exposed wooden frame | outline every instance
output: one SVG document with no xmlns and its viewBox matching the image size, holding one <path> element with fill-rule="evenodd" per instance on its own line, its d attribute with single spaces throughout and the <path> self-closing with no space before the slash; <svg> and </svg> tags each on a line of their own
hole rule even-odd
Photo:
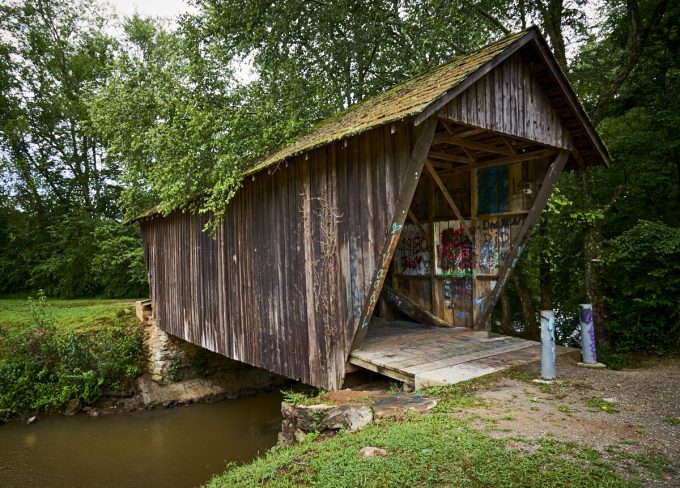
<svg viewBox="0 0 680 488">
<path fill-rule="evenodd" d="M 407 167 L 395 207 L 393 219 L 387 233 L 380 257 L 372 278 L 368 294 L 364 299 L 358 327 L 355 333 L 350 350 L 359 349 L 367 331 L 371 316 L 377 302 L 393 256 L 411 203 L 422 172 L 427 153 L 432 143 L 438 121 L 438 117 L 432 117 L 423 126 L 415 142 Z"/>
<path fill-rule="evenodd" d="M 469 140 L 461 137 L 444 134 L 437 134 L 434 139 L 434 143 L 445 143 L 469 148 L 473 149 L 507 156 L 511 156 L 512 152 L 508 149 L 491 145 L 489 144 Z"/>
<path fill-rule="evenodd" d="M 506 157 L 478 163 L 475 167 L 478 169 L 520 162 L 551 156 L 558 150 L 555 149 L 540 149 L 542 150 L 533 151 L 525 153 L 521 153 L 514 156 L 510 156 Z M 458 167 L 445 172 L 445 174 L 454 174 L 460 172 L 466 171 L 469 169 L 465 167 Z"/>
<path fill-rule="evenodd" d="M 471 241 L 473 241 L 473 235 L 469 227 L 448 191 L 446 187 L 429 160 L 425 160 L 425 166 L 426 168 L 444 196 L 447 202 L 460 222 L 463 229 Z"/>
<path fill-rule="evenodd" d="M 500 296 L 504 287 L 512 272 L 534 227 L 547 203 L 548 199 L 562 172 L 570 155 L 569 151 L 562 149 L 551 164 L 531 208 L 511 245 L 509 253 L 502 270 L 499 273 L 499 278 L 490 296 L 483 301 L 484 306 L 474 324 L 475 329 L 485 328 L 487 332 L 491 333 L 491 323 L 490 319 L 492 311 Z"/>
<path fill-rule="evenodd" d="M 447 153 L 439 151 L 430 151 L 428 154 L 428 158 L 433 159 L 438 159 L 447 161 L 460 163 L 467 164 L 474 164 L 473 160 L 465 158 L 461 156 L 454 155 Z"/>
</svg>

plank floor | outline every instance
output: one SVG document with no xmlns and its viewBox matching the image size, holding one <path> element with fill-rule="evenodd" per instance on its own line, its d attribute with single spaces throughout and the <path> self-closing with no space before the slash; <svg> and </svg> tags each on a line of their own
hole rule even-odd
<svg viewBox="0 0 680 488">
<path fill-rule="evenodd" d="M 540 343 L 514 337 L 498 335 L 488 337 L 486 332 L 476 332 L 464 327 L 448 328 L 431 326 L 405 321 L 388 321 L 381 319 L 373 319 L 361 348 L 353 351 L 350 355 L 349 363 L 401 381 L 418 389 L 433 386 L 447 385 L 492 373 L 515 366 L 540 360 Z M 574 353 L 574 349 L 558 347 L 557 354 Z"/>
</svg>

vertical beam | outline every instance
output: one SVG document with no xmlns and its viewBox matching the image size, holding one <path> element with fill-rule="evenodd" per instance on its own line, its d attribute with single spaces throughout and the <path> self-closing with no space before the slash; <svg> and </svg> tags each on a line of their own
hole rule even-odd
<svg viewBox="0 0 680 488">
<path fill-rule="evenodd" d="M 379 261 L 374 272 L 367 297 L 364 301 L 358 327 L 350 350 L 358 349 L 365 338 L 369 322 L 382 287 L 402 229 L 419 180 L 427 153 L 431 145 L 434 135 L 438 120 L 438 116 L 433 116 L 424 124 L 416 141 L 407 166 L 406 174 L 402 183 L 395 208 L 393 219 L 388 231 Z"/>
<path fill-rule="evenodd" d="M 461 222 L 461 226 L 464 230 L 471 242 L 473 242 L 473 237 L 469 227 L 455 203 L 438 174 L 436 172 L 429 160 L 425 160 L 425 166 L 442 193 L 459 221 Z"/>
<path fill-rule="evenodd" d="M 490 334 L 491 328 L 490 318 L 494 307 L 521 254 L 534 226 L 537 222 L 568 159 L 570 153 L 566 150 L 561 150 L 549 168 L 531 209 L 517 235 L 516 239 L 511 245 L 510 251 L 502 269 L 499 274 L 499 278 L 491 294 L 484 303 L 484 307 L 474 325 L 475 330 L 484 327 Z"/>
<path fill-rule="evenodd" d="M 478 201 L 477 176 L 477 168 L 473 166 L 470 170 L 471 198 L 471 217 L 473 228 L 478 229 L 477 213 Z M 472 326 L 474 329 L 478 314 L 476 305 L 475 305 L 477 298 L 479 286 L 478 286 L 476 273 L 473 273 L 472 280 L 472 306 L 471 310 Z M 479 257 L 477 254 L 477 244 L 476 240 L 483 234 L 479 232 L 475 232 L 475 240 L 472 241 L 473 249 L 473 265 L 477 268 Z"/>
<path fill-rule="evenodd" d="M 432 178 L 427 178 L 427 197 L 429 230 L 429 238 L 431 254 L 431 267 L 430 271 L 431 293 L 431 312 L 437 316 L 438 311 L 437 302 L 436 273 L 436 254 L 434 222 L 435 216 L 435 196 L 434 183 Z"/>
</svg>

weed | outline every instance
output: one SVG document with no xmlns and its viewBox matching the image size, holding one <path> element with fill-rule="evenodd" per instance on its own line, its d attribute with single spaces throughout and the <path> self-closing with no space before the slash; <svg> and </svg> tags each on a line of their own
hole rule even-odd
<svg viewBox="0 0 680 488">
<path fill-rule="evenodd" d="M 322 402 L 321 398 L 326 392 L 323 390 L 312 388 L 304 388 L 299 390 L 282 390 L 283 399 L 284 401 L 293 405 L 314 405 Z"/>
<path fill-rule="evenodd" d="M 586 406 L 595 411 L 601 411 L 612 414 L 614 413 L 618 413 L 619 409 L 614 406 L 613 403 L 602 398 L 594 397 L 587 401 Z"/>
<path fill-rule="evenodd" d="M 662 419 L 663 422 L 671 426 L 679 426 L 680 424 L 680 417 L 675 416 L 677 417 L 667 417 Z"/>
<path fill-rule="evenodd" d="M 559 412 L 567 414 L 571 414 L 572 412 L 571 408 L 566 405 L 562 404 L 556 404 L 555 407 Z"/>
</svg>

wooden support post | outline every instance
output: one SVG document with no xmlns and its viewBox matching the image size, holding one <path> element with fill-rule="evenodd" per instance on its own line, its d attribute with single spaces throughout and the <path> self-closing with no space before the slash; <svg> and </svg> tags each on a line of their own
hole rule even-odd
<svg viewBox="0 0 680 488">
<path fill-rule="evenodd" d="M 359 349 L 365 337 L 372 314 L 383 284 L 411 203 L 413 199 L 427 153 L 431 145 L 435 132 L 438 120 L 438 116 L 432 116 L 423 126 L 415 142 L 397 200 L 391 225 L 388 230 L 381 254 L 370 284 L 368 295 L 364 299 L 358 327 L 353 340 L 350 350 Z"/>
<path fill-rule="evenodd" d="M 475 325 L 475 329 L 485 328 L 490 335 L 491 329 L 491 313 L 521 254 L 534 226 L 538 221 L 551 193 L 559 178 L 570 154 L 568 150 L 562 150 L 551 164 L 535 199 L 534 203 L 518 233 L 515 240 L 511 244 L 509 253 L 504 265 L 499 274 L 499 278 L 491 294 L 483 303 L 484 307 L 481 311 Z"/>
<path fill-rule="evenodd" d="M 436 284 L 436 255 L 437 251 L 436 246 L 434 223 L 435 217 L 435 192 L 433 178 L 427 178 L 427 202 L 428 208 L 429 236 L 431 244 L 431 255 L 430 278 L 431 288 L 430 286 L 431 296 L 431 312 L 436 315 L 438 312 L 437 302 L 438 298 Z"/>
<path fill-rule="evenodd" d="M 472 243 L 473 240 L 473 236 L 468 225 L 462 215 L 438 174 L 436 172 L 431 163 L 427 159 L 425 162 L 425 166 L 442 193 L 459 221 L 461 222 L 461 226 Z"/>
<path fill-rule="evenodd" d="M 470 170 L 471 198 L 471 217 L 473 228 L 478 228 L 477 215 L 478 199 L 477 176 L 477 168 L 473 166 Z M 478 314 L 476 310 L 475 302 L 477 298 L 479 287 L 477 281 L 476 273 L 473 272 L 472 281 L 472 306 L 471 315 L 473 328 L 474 328 Z M 477 242 L 472 240 L 473 252 L 473 262 L 474 270 L 476 270 L 479 261 L 479 257 L 477 253 Z M 475 231 L 475 237 L 479 239 L 479 233 Z"/>
</svg>

